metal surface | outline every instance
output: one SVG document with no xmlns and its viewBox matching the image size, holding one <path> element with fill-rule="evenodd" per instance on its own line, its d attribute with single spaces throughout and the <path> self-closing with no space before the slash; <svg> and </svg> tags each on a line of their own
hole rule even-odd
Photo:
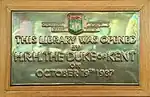
<svg viewBox="0 0 150 97">
<path fill-rule="evenodd" d="M 92 84 L 111 85 L 139 85 L 139 41 L 139 12 L 33 12 L 23 11 L 21 12 L 12 12 L 12 53 L 11 76 L 11 85 L 74 85 L 83 84 L 88 85 Z"/>
</svg>

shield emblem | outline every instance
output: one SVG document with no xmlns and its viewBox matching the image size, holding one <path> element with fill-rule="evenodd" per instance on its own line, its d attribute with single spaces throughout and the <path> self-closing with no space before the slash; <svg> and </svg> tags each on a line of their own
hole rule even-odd
<svg viewBox="0 0 150 97">
<path fill-rule="evenodd" d="M 71 34 L 77 35 L 82 33 L 83 29 L 83 23 L 82 18 L 82 14 L 78 14 L 72 13 L 70 14 L 68 14 L 68 29 Z"/>
</svg>

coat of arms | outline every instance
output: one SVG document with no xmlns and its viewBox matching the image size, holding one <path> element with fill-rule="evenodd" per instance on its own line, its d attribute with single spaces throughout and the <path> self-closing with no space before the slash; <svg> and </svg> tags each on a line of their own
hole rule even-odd
<svg viewBox="0 0 150 97">
<path fill-rule="evenodd" d="M 83 25 L 82 14 L 73 13 L 69 13 L 71 14 L 68 14 L 68 29 L 71 34 L 77 35 L 82 33 L 83 29 Z"/>
</svg>

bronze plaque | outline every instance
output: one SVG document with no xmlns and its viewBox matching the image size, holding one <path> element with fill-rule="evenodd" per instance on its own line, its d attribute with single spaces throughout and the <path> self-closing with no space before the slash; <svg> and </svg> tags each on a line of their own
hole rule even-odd
<svg viewBox="0 0 150 97">
<path fill-rule="evenodd" d="M 89 85 L 93 84 L 106 85 L 139 85 L 139 33 L 139 12 L 74 12 L 70 12 L 62 11 L 64 12 L 44 11 L 12 11 L 12 47 L 11 49 L 12 53 L 11 57 L 12 61 L 11 68 L 11 85 Z"/>
</svg>

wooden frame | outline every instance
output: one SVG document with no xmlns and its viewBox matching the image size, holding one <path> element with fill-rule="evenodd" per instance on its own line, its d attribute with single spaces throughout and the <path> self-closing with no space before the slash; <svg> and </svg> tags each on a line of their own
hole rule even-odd
<svg viewBox="0 0 150 97">
<path fill-rule="evenodd" d="M 150 35 L 150 29 L 149 31 L 150 25 L 149 26 L 150 20 L 149 12 L 150 8 L 150 1 L 146 0 L 99 0 L 91 1 L 93 0 L 87 1 L 65 1 L 59 0 L 61 1 L 41 0 L 2 0 L 4 1 L 0 1 L 1 7 L 0 6 L 1 11 L 1 13 L 0 11 L 2 17 L 0 21 L 1 28 L 0 37 L 0 97 L 39 97 L 60 96 L 150 96 L 150 61 L 149 63 L 150 57 L 150 43 L 149 39 Z M 141 24 L 140 31 L 141 29 L 140 42 L 140 86 L 10 86 L 10 50 L 11 24 L 11 10 L 80 10 L 85 11 L 83 10 L 93 11 L 91 10 L 99 11 L 103 10 L 108 11 L 112 10 L 113 11 L 136 10 L 140 11 L 141 16 L 140 20 Z"/>
</svg>

